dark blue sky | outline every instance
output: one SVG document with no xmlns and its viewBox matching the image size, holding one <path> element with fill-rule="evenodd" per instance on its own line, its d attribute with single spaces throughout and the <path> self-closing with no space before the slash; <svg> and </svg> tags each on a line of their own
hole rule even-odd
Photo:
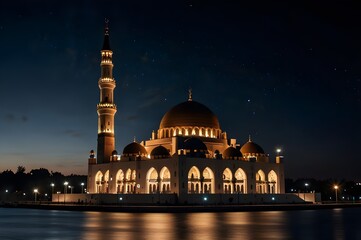
<svg viewBox="0 0 361 240">
<path fill-rule="evenodd" d="M 1 1 L 0 9 L 0 171 L 23 165 L 29 170 L 40 167 L 65 173 L 87 173 L 88 151 L 96 148 L 97 128 L 96 105 L 99 99 L 98 79 L 100 75 L 100 51 L 103 39 L 104 17 L 110 18 L 110 40 L 113 51 L 114 73 L 117 83 L 115 99 L 118 109 L 116 116 L 117 151 L 121 152 L 125 145 L 134 139 L 141 140 L 150 138 L 152 130 L 157 130 L 162 116 L 173 106 L 187 99 L 187 91 L 190 86 L 193 90 L 193 99 L 206 105 L 218 116 L 222 130 L 242 144 L 247 141 L 249 135 L 273 157 L 276 147 L 284 149 L 286 177 L 342 177 L 361 180 L 361 158 L 358 152 L 361 145 L 361 31 L 359 25 L 361 18 L 356 6 L 357 1 L 344 3 L 304 3 L 300 5 L 289 5 L 288 1 L 272 3 L 258 1 L 253 4 L 246 4 L 239 1 L 174 1 L 151 3 L 147 1 L 72 1 Z"/>
</svg>

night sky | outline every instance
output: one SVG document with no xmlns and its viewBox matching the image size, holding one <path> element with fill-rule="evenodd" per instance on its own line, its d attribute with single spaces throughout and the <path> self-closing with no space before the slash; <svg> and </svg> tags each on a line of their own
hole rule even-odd
<svg viewBox="0 0 361 240">
<path fill-rule="evenodd" d="M 96 148 L 97 136 L 97 118 L 96 105 L 99 101 L 100 51 L 102 47 L 105 17 L 110 19 L 110 43 L 113 51 L 114 75 L 116 80 L 115 99 L 118 110 L 116 117 L 116 142 L 118 153 L 136 137 L 137 141 L 150 139 L 152 130 L 158 129 L 161 118 L 172 106 L 187 100 L 188 88 L 193 88 L 193 99 L 206 105 L 218 116 L 222 130 L 242 144 L 248 140 L 248 135 L 274 158 L 276 148 L 281 146 L 285 159 L 285 177 L 345 178 L 351 180 L 361 180 L 361 46 L 361 15 L 355 1 L 308 3 L 289 5 L 288 1 L 272 3 L 258 1 L 253 4 L 246 4 L 241 1 L 170 1 L 166 2 L 136 1 L 20 1 L 0 2 L 0 171 L 25 166 L 27 171 L 42 167 L 67 174 L 86 174 L 89 151 Z"/>
</svg>

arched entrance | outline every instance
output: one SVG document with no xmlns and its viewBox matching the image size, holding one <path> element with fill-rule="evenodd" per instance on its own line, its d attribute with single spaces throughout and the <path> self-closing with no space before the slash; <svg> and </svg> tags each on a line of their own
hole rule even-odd
<svg viewBox="0 0 361 240">
<path fill-rule="evenodd" d="M 170 193 L 171 191 L 171 184 L 170 177 L 171 177 L 169 169 L 167 167 L 163 167 L 160 172 L 160 182 L 161 186 L 160 191 L 163 193 Z"/>
<path fill-rule="evenodd" d="M 194 194 L 195 193 L 200 193 L 200 172 L 198 168 L 194 166 L 189 170 L 188 175 L 188 193 Z"/>
<path fill-rule="evenodd" d="M 107 170 L 104 176 L 103 192 L 108 193 L 109 193 L 109 179 L 110 181 L 109 174 L 109 170 Z"/>
<path fill-rule="evenodd" d="M 247 181 L 246 174 L 243 169 L 240 168 L 239 167 L 235 173 L 235 192 L 240 193 L 242 194 L 247 193 Z"/>
<path fill-rule="evenodd" d="M 155 168 L 154 169 L 153 167 L 149 169 L 146 176 L 147 186 L 147 192 L 150 193 L 157 193 L 159 191 L 158 186 L 158 174 Z"/>
<path fill-rule="evenodd" d="M 266 181 L 265 174 L 262 170 L 259 170 L 256 174 L 256 193 L 267 193 L 266 185 Z"/>
<path fill-rule="evenodd" d="M 215 192 L 214 187 L 214 174 L 212 170 L 208 167 L 206 167 L 203 172 L 201 180 L 202 187 L 201 191 L 204 193 L 213 193 Z"/>
<path fill-rule="evenodd" d="M 116 192 L 119 193 L 124 193 L 124 173 L 121 169 L 119 170 L 118 171 L 116 175 Z"/>
<path fill-rule="evenodd" d="M 126 180 L 125 187 L 125 193 L 135 193 L 135 189 L 136 177 L 135 170 L 128 169 L 126 173 L 126 177 L 125 182 Z"/>
<path fill-rule="evenodd" d="M 277 173 L 276 175 L 275 171 L 271 170 L 268 175 L 268 192 L 271 193 L 279 193 L 277 187 Z"/>
<path fill-rule="evenodd" d="M 98 193 L 102 193 L 102 186 L 104 182 L 103 177 L 103 175 L 101 171 L 98 171 L 95 177 L 95 188 L 96 186 L 95 192 Z"/>
<path fill-rule="evenodd" d="M 231 170 L 228 168 L 226 168 L 223 172 L 223 193 L 228 194 L 233 193 L 232 174 Z"/>
</svg>

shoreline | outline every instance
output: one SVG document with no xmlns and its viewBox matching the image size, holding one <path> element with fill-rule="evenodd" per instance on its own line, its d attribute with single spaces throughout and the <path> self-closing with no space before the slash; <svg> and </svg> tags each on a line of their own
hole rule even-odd
<svg viewBox="0 0 361 240">
<path fill-rule="evenodd" d="M 136 213 L 190 213 L 213 212 L 243 212 L 266 211 L 281 211 L 304 210 L 320 210 L 325 209 L 348 208 L 354 208 L 361 207 L 361 203 L 319 204 L 279 204 L 257 205 L 91 205 L 65 204 L 45 204 L 11 203 L 0 205 L 0 208 L 21 208 L 36 209 L 49 210 L 72 211 L 81 211 L 104 212 L 113 212 Z"/>
</svg>

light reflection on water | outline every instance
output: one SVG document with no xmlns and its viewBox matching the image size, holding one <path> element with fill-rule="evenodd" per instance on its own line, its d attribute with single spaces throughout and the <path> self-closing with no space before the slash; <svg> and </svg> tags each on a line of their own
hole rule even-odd
<svg viewBox="0 0 361 240">
<path fill-rule="evenodd" d="M 289 211 L 249 212 L 217 213 L 117 213 L 55 211 L 27 209 L 12 209 L 0 208 L 0 239 L 121 239 L 153 239 L 157 240 L 168 239 L 288 239 L 361 239 L 361 208 L 321 210 Z"/>
</svg>

